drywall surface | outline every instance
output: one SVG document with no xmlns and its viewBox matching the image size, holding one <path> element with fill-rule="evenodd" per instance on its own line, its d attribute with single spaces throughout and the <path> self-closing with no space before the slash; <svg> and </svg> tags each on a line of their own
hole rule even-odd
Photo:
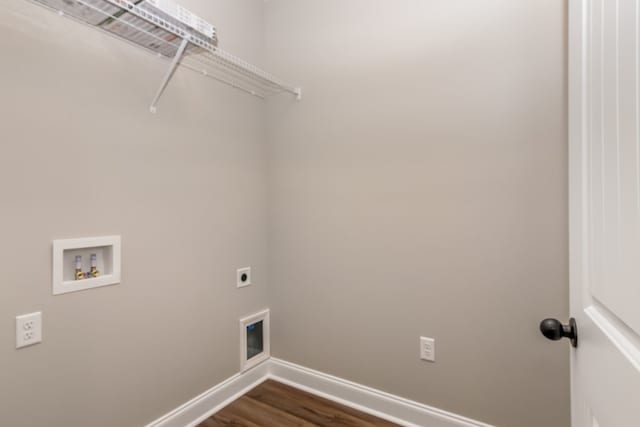
<svg viewBox="0 0 640 427">
<path fill-rule="evenodd" d="M 347 0 L 272 0 L 266 3 L 266 54 L 274 73 L 298 81 L 304 90 L 302 103 L 281 97 L 269 103 L 270 175 L 270 296 L 274 356 L 503 427 L 569 427 L 569 343 L 549 343 L 538 332 L 538 322 L 546 316 L 568 318 L 566 82 L 566 3 L 558 0 Z M 436 338 L 436 364 L 418 360 L 420 335 Z"/>
<path fill-rule="evenodd" d="M 10 427 L 140 427 L 239 371 L 238 318 L 266 307 L 266 157 L 264 139 L 264 102 L 189 71 L 178 71 L 160 102 L 157 116 L 147 110 L 169 62 L 64 18 L 25 0 L 3 0 L 0 5 L 0 51 L 3 57 L 0 84 L 0 237 L 0 290 L 0 425 Z M 122 235 L 122 285 L 53 297 L 51 293 L 51 248 L 53 239 L 112 235 Z M 193 0 L 180 3 L 219 26 L 221 47 L 260 64 L 263 2 L 251 0 Z M 14 316 L 39 310 L 43 310 L 43 344 L 15 351 Z M 237 291 L 235 269 L 249 265 L 253 266 L 253 286 Z"/>
</svg>

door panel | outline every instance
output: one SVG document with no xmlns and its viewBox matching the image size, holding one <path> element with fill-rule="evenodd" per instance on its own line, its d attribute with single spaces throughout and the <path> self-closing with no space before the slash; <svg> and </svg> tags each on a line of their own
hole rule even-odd
<svg viewBox="0 0 640 427">
<path fill-rule="evenodd" d="M 590 37 L 593 47 L 587 61 L 587 74 L 588 80 L 587 95 L 591 101 L 589 116 L 592 132 L 588 139 L 591 169 L 589 173 L 591 184 L 589 191 L 591 217 L 589 235 L 594 248 L 591 252 L 591 285 L 593 296 L 635 330 L 640 330 L 640 310 L 636 309 L 640 291 L 634 283 L 639 277 L 636 266 L 638 217 L 638 158 L 637 129 L 638 117 L 637 62 L 638 58 L 637 41 L 637 2 L 633 0 L 593 0 L 590 9 L 593 26 Z"/>
<path fill-rule="evenodd" d="M 574 427 L 632 427 L 640 425 L 640 296 L 640 12 L 640 0 L 570 0 L 570 146 L 571 312 L 578 322 L 579 346 L 572 354 L 572 414 Z"/>
</svg>

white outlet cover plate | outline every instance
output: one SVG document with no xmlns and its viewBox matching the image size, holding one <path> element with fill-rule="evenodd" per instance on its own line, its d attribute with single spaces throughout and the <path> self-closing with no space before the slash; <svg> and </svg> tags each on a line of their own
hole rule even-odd
<svg viewBox="0 0 640 427">
<path fill-rule="evenodd" d="M 435 362 L 435 339 L 426 337 L 420 337 L 420 359 L 428 361 Z"/>
<path fill-rule="evenodd" d="M 251 284 L 251 267 L 244 267 L 246 268 L 241 268 L 237 270 L 237 288 L 241 288 L 243 287 L 250 286 Z M 242 278 L 245 273 L 246 275 L 247 279 L 243 281 Z"/>
<path fill-rule="evenodd" d="M 16 348 L 21 348 L 42 342 L 42 312 L 35 312 L 29 314 L 21 315 L 16 317 Z"/>
</svg>

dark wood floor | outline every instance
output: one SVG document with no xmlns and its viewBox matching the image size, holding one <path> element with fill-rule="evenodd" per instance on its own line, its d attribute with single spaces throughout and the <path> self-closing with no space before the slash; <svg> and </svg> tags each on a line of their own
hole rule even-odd
<svg viewBox="0 0 640 427">
<path fill-rule="evenodd" d="M 261 384 L 202 423 L 197 427 L 221 427 L 225 426 L 244 427 L 327 427 L 347 426 L 352 427 L 398 427 L 398 425 L 316 396 L 277 382 L 269 380 Z"/>
</svg>

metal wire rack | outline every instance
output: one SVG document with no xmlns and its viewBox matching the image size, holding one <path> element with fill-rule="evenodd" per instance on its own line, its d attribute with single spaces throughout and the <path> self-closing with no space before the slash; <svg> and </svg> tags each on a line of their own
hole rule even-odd
<svg viewBox="0 0 640 427">
<path fill-rule="evenodd" d="M 194 29 L 181 20 L 155 8 L 144 0 L 44 0 L 32 0 L 55 11 L 60 14 L 99 29 L 171 60 L 169 68 L 151 104 L 150 110 L 155 113 L 157 104 L 177 67 L 181 66 L 260 98 L 282 93 L 289 93 L 301 100 L 301 88 L 285 83 L 276 77 L 241 59 L 219 48 L 215 30 L 211 26 L 208 33 Z"/>
</svg>

